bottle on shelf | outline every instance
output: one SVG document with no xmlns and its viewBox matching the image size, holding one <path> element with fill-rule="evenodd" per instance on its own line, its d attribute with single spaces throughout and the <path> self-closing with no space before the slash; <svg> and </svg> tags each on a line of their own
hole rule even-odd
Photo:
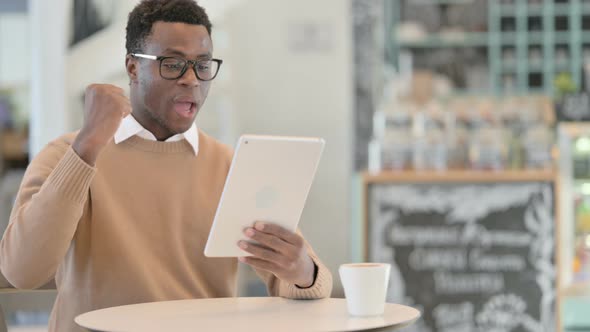
<svg viewBox="0 0 590 332">
<path fill-rule="evenodd" d="M 406 112 L 400 111 L 392 114 L 387 118 L 387 133 L 384 141 L 386 148 L 384 156 L 384 166 L 390 169 L 400 170 L 409 168 L 411 163 L 412 144 L 410 132 L 410 117 Z"/>
<path fill-rule="evenodd" d="M 468 152 L 469 163 L 471 168 L 479 170 L 501 170 L 506 168 L 507 164 L 507 160 L 508 150 L 506 142 L 506 132 L 504 128 L 496 123 L 491 119 L 486 119 L 479 110 L 473 109 L 470 113 L 469 123 L 470 131 L 470 138 Z"/>
</svg>

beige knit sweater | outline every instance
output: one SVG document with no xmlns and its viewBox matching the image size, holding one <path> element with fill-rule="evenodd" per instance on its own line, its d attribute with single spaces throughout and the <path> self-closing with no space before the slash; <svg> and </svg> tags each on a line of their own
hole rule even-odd
<svg viewBox="0 0 590 332">
<path fill-rule="evenodd" d="M 0 268 L 8 280 L 17 288 L 30 289 L 36 288 L 55 278 L 58 294 L 51 316 L 50 331 L 83 331 L 73 322 L 76 315 L 89 311 L 112 306 L 153 301 L 236 296 L 237 259 L 233 258 L 207 258 L 202 254 L 231 161 L 231 150 L 200 131 L 199 152 L 196 157 L 185 139 L 177 142 L 161 142 L 145 140 L 135 136 L 117 145 L 111 142 L 100 155 L 95 168 L 88 165 L 70 148 L 76 133 L 66 135 L 49 144 L 31 163 L 27 170 L 16 200 L 8 227 L 0 244 Z M 267 286 L 270 295 L 292 298 L 319 298 L 329 296 L 332 288 L 332 275 L 308 246 L 310 255 L 318 267 L 318 273 L 313 287 L 303 289 L 280 281 L 271 273 L 256 271 Z"/>
</svg>

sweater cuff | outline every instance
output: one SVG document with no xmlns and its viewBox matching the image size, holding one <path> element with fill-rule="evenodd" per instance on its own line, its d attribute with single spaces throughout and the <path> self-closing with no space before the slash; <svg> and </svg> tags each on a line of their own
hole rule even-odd
<svg viewBox="0 0 590 332">
<path fill-rule="evenodd" d="M 307 288 L 301 288 L 295 285 L 281 282 L 281 294 L 286 294 L 286 297 L 292 299 L 316 299 L 328 297 L 330 296 L 332 285 L 332 276 L 328 269 L 323 265 L 315 255 L 310 255 L 317 269 L 317 274 L 313 284 Z"/>
<path fill-rule="evenodd" d="M 84 204 L 88 196 L 88 191 L 93 178 L 96 172 L 96 168 L 89 165 L 80 158 L 70 146 L 62 158 L 49 176 L 46 182 L 47 186 L 62 194 L 69 199 L 80 204 Z"/>
<path fill-rule="evenodd" d="M 306 287 L 301 287 L 298 285 L 295 286 L 299 289 L 307 289 L 312 288 L 315 284 L 316 278 L 317 280 L 318 273 L 318 269 L 319 269 L 316 263 L 312 261 L 314 266 L 313 279 L 312 283 L 310 286 Z"/>
</svg>

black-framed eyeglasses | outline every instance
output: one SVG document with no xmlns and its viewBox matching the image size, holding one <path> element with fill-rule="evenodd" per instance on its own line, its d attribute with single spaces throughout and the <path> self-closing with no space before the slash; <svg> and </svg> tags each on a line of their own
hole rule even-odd
<svg viewBox="0 0 590 332">
<path fill-rule="evenodd" d="M 143 58 L 158 61 L 160 62 L 159 71 L 162 78 L 169 80 L 175 80 L 183 76 L 188 68 L 192 67 L 198 79 L 202 81 L 211 81 L 216 77 L 223 62 L 223 60 L 219 59 L 195 60 L 187 60 L 179 57 L 169 56 L 159 56 L 136 53 L 131 53 L 131 56 L 139 58 Z"/>
</svg>

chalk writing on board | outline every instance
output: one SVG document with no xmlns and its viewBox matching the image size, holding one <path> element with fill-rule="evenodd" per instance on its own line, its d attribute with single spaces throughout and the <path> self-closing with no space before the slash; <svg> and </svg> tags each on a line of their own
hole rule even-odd
<svg viewBox="0 0 590 332">
<path fill-rule="evenodd" d="M 462 303 L 450 304 L 438 304 L 433 310 L 433 315 L 437 323 L 437 327 L 439 331 L 445 331 L 446 329 L 450 329 L 464 331 L 470 331 L 471 325 L 470 323 L 474 314 L 475 309 L 473 304 L 468 302 L 460 302 Z"/>
<path fill-rule="evenodd" d="M 511 331 L 520 326 L 521 326 L 527 331 L 533 332 L 538 331 L 543 331 L 543 328 L 536 321 L 526 314 L 526 303 L 519 297 L 512 294 L 503 294 L 492 297 L 484 306 L 483 310 L 477 316 L 477 321 L 481 330 L 494 331 Z"/>
<path fill-rule="evenodd" d="M 502 255 L 494 254 L 484 253 L 479 249 L 475 249 L 470 252 L 469 262 L 471 270 L 488 271 L 524 271 L 526 267 L 526 263 L 525 258 L 519 255 L 511 254 L 500 254 Z"/>
<path fill-rule="evenodd" d="M 478 273 L 462 274 L 458 273 L 434 272 L 435 287 L 434 289 L 437 294 L 458 294 L 481 293 L 496 293 L 504 290 L 505 286 L 504 276 L 500 273 Z"/>
<path fill-rule="evenodd" d="M 489 230 L 477 224 L 467 225 L 464 228 L 444 226 L 433 226 L 429 227 L 419 226 L 402 226 L 398 227 L 392 232 L 388 234 L 391 242 L 399 245 L 403 244 L 422 245 L 434 245 L 455 244 L 459 242 L 465 244 L 478 243 L 484 246 L 501 245 L 505 246 L 526 247 L 530 245 L 531 239 L 531 235 L 527 232 L 521 232 L 498 230 Z"/>
<path fill-rule="evenodd" d="M 392 274 L 388 299 L 416 306 L 423 311 L 423 323 L 408 327 L 408 331 L 422 332 L 447 331 L 507 331 L 555 331 L 555 247 L 553 209 L 553 189 L 550 183 L 525 182 L 500 184 L 384 184 L 372 185 L 369 192 L 369 260 L 392 263 Z"/>
<path fill-rule="evenodd" d="M 430 249 L 426 248 L 418 248 L 409 253 L 409 264 L 411 268 L 417 271 L 422 270 L 462 270 L 467 267 L 468 259 L 465 251 L 463 250 L 452 249 L 448 250 L 435 248 Z"/>
</svg>

